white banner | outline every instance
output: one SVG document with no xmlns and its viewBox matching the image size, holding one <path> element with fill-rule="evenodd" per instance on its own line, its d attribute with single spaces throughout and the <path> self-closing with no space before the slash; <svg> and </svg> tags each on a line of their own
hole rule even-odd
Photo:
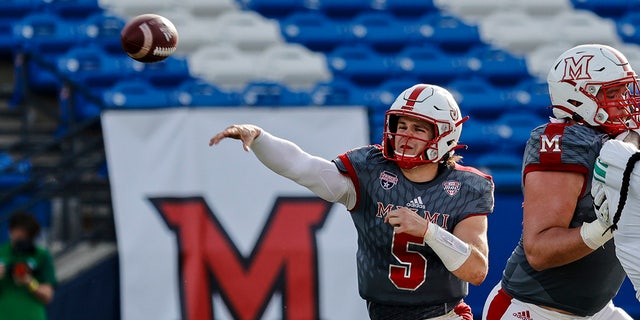
<svg viewBox="0 0 640 320">
<path fill-rule="evenodd" d="M 173 109 L 134 111 L 107 111 L 102 119 L 109 170 L 120 261 L 121 319 L 128 320 L 268 319 L 367 319 L 365 303 L 358 295 L 355 254 L 357 237 L 349 214 L 342 205 L 325 203 L 307 190 L 267 169 L 250 153 L 244 152 L 239 141 L 226 140 L 213 147 L 208 146 L 209 138 L 232 123 L 253 123 L 276 135 L 293 141 L 311 154 L 330 159 L 347 150 L 368 143 L 367 111 L 362 108 L 177 108 Z"/>
</svg>

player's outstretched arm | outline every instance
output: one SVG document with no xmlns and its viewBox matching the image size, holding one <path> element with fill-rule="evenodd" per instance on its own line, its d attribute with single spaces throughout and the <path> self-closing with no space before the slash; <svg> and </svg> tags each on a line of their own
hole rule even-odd
<svg viewBox="0 0 640 320">
<path fill-rule="evenodd" d="M 276 173 L 293 181 L 307 188 L 326 201 L 342 203 L 350 210 L 356 203 L 356 192 L 352 181 L 346 176 L 340 173 L 334 163 L 325 159 L 312 155 L 304 151 L 298 146 L 290 141 L 276 137 L 254 125 L 242 124 L 244 125 L 232 125 L 211 138 L 209 146 L 215 145 L 225 138 L 232 138 L 242 141 L 244 150 L 251 150 L 264 165 Z"/>
</svg>

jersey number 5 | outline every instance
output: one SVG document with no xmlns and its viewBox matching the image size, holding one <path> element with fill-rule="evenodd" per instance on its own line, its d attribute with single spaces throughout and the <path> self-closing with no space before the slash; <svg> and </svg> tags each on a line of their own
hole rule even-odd
<svg viewBox="0 0 640 320">
<path fill-rule="evenodd" d="M 423 238 L 401 233 L 394 233 L 392 244 L 392 254 L 400 263 L 400 265 L 389 265 L 389 277 L 391 281 L 397 288 L 407 290 L 415 290 L 424 283 L 426 276 L 426 268 L 427 260 L 420 252 L 410 249 L 411 244 L 418 246 L 424 246 Z"/>
</svg>

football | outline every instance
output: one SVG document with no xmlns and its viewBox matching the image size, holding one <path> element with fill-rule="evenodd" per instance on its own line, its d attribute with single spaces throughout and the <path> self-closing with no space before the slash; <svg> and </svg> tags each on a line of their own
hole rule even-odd
<svg viewBox="0 0 640 320">
<path fill-rule="evenodd" d="M 172 22 L 168 19 L 162 16 L 155 14 L 143 14 L 134 17 L 125 24 L 121 31 L 121 44 L 124 51 L 132 58 L 138 61 L 146 63 L 151 63 L 164 60 L 176 51 L 178 43 L 178 33 Z"/>
</svg>

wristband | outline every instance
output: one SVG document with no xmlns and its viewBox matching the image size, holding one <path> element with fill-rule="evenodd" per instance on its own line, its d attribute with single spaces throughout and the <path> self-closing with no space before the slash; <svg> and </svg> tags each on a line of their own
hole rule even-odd
<svg viewBox="0 0 640 320">
<path fill-rule="evenodd" d="M 584 222 L 580 229 L 580 234 L 584 243 L 593 250 L 595 250 L 605 244 L 609 240 L 613 237 L 613 233 L 608 230 L 606 225 L 602 223 L 599 219 L 597 219 L 589 223 Z"/>
<path fill-rule="evenodd" d="M 28 287 L 29 291 L 33 292 L 37 290 L 39 287 L 39 282 L 34 278 L 28 283 Z"/>
<path fill-rule="evenodd" d="M 429 222 L 424 237 L 424 242 L 432 248 L 434 252 L 438 255 L 446 268 L 450 271 L 455 271 L 466 261 L 471 254 L 471 248 L 469 245 L 436 224 Z"/>
</svg>

